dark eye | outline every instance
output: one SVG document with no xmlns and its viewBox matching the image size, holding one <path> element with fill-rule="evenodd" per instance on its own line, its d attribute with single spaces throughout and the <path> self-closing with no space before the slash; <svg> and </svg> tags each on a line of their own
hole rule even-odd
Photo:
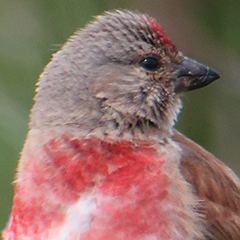
<svg viewBox="0 0 240 240">
<path fill-rule="evenodd" d="M 150 71 L 154 71 L 158 69 L 160 65 L 160 64 L 157 58 L 153 57 L 148 57 L 144 59 L 140 62 L 140 65 L 145 69 Z"/>
</svg>

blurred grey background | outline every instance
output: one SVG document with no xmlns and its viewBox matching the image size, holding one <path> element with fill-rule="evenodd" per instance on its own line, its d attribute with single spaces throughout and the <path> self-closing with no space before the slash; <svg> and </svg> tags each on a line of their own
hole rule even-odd
<svg viewBox="0 0 240 240">
<path fill-rule="evenodd" d="M 0 7 L 0 229 L 4 229 L 11 208 L 13 192 L 13 181 L 19 155 L 26 136 L 29 111 L 33 103 L 35 84 L 45 65 L 49 62 L 52 53 L 56 52 L 60 47 L 75 30 L 82 27 L 96 15 L 100 14 L 104 11 L 118 8 L 125 9 L 130 9 L 149 14 L 157 19 L 177 47 L 187 55 L 213 67 L 221 74 L 221 78 L 208 87 L 187 93 L 183 96 L 184 108 L 179 118 L 179 122 L 176 127 L 182 132 L 206 148 L 231 167 L 240 176 L 240 164 L 239 160 L 240 148 L 240 32 L 240 0 L 234 0 L 143 0 L 28 0 L 0 0 Z"/>
</svg>

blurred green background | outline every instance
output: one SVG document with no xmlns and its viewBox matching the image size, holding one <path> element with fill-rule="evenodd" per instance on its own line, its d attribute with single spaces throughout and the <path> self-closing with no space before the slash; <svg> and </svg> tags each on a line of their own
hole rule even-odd
<svg viewBox="0 0 240 240">
<path fill-rule="evenodd" d="M 29 111 L 33 103 L 35 84 L 39 75 L 52 56 L 75 30 L 82 27 L 95 16 L 105 11 L 118 8 L 135 10 L 151 15 L 156 18 L 167 32 L 172 41 L 187 55 L 215 68 L 222 76 L 220 80 L 205 88 L 188 93 L 183 96 L 184 108 L 179 118 L 178 129 L 213 153 L 226 163 L 240 175 L 240 165 L 239 161 L 240 149 L 240 49 L 240 1 L 220 0 L 140 0 L 55 0 L 0 0 L 0 7 L 0 229 L 4 229 L 11 208 L 13 191 L 13 181 L 18 158 L 27 133 L 27 127 Z"/>
</svg>

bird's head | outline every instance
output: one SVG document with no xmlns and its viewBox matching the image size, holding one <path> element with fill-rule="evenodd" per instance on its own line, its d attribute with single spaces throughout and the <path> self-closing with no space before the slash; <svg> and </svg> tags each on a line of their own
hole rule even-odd
<svg viewBox="0 0 240 240">
<path fill-rule="evenodd" d="M 65 125 L 69 127 L 78 128 L 89 132 L 101 129 L 106 134 L 115 130 L 119 134 L 126 132 L 144 132 L 159 130 L 166 134 L 170 133 L 181 107 L 179 96 L 183 92 L 202 87 L 207 85 L 220 76 L 208 67 L 183 55 L 171 42 L 162 28 L 154 19 L 149 16 L 130 12 L 116 11 L 97 17 L 95 21 L 76 33 L 53 58 L 41 76 L 38 86 L 35 106 L 32 111 L 32 127 Z"/>
</svg>

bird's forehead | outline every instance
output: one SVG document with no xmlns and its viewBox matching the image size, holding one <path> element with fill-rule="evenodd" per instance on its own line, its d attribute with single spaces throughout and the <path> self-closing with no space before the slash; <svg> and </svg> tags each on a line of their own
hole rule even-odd
<svg viewBox="0 0 240 240">
<path fill-rule="evenodd" d="M 150 29 L 151 27 L 153 31 L 156 35 L 157 33 L 157 37 L 166 48 L 172 48 L 174 46 L 170 39 L 168 37 L 166 33 L 163 29 L 157 22 L 156 20 L 150 17 L 148 19 L 150 23 Z"/>
<path fill-rule="evenodd" d="M 166 32 L 163 29 L 154 18 L 148 16 L 143 14 L 139 14 L 132 12 L 117 11 L 115 12 L 111 12 L 97 18 L 100 23 L 105 31 L 116 32 L 122 32 L 127 39 L 130 40 L 130 36 L 135 38 L 137 40 L 141 40 L 149 43 L 153 45 L 159 43 L 165 48 L 170 48 L 175 47 L 171 41 L 167 36 Z"/>
</svg>

